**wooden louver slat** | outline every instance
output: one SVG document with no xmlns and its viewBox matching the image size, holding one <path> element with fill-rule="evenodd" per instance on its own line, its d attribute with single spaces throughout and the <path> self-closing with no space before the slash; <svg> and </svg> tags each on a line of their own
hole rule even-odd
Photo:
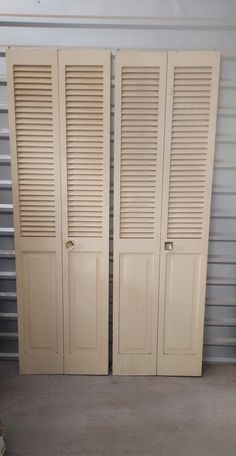
<svg viewBox="0 0 236 456">
<path fill-rule="evenodd" d="M 65 78 L 66 92 L 65 96 L 66 108 L 66 139 L 67 161 L 67 187 L 68 209 L 68 236 L 101 238 L 103 235 L 103 219 L 104 209 L 103 205 L 104 189 L 104 165 L 103 161 L 104 137 L 103 125 L 104 117 L 103 69 L 103 65 L 66 65 L 65 74 Z"/>
<path fill-rule="evenodd" d="M 159 67 L 140 66 L 123 66 L 121 76 L 121 141 L 120 176 L 120 238 L 136 239 L 141 238 L 154 239 L 156 185 L 157 135 L 158 119 L 159 97 Z"/>
<path fill-rule="evenodd" d="M 174 68 L 173 83 L 173 96 L 170 161 L 169 195 L 168 208 L 168 238 L 173 239 L 201 239 L 202 235 L 204 204 L 206 196 L 205 191 L 207 164 L 208 138 L 211 94 L 212 70 L 211 66 L 196 67 L 192 66 L 179 66 Z"/>
<path fill-rule="evenodd" d="M 51 67 L 47 65 L 14 65 L 13 70 L 16 137 L 19 198 L 20 226 L 20 234 L 24 237 L 55 237 L 55 173 L 53 129 L 52 83 Z"/>
</svg>

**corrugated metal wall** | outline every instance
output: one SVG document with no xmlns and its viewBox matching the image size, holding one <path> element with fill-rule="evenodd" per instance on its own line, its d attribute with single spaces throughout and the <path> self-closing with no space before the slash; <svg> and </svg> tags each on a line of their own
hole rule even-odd
<svg viewBox="0 0 236 456">
<path fill-rule="evenodd" d="M 11 185 L 7 109 L 5 65 L 5 45 L 36 46 L 108 47 L 113 51 L 118 48 L 181 49 L 220 49 L 222 53 L 219 103 L 213 189 L 209 251 L 204 349 L 204 359 L 209 362 L 236 362 L 236 124 L 236 3 L 230 0 L 224 2 L 209 0 L 196 2 L 192 0 L 166 1 L 147 0 L 143 2 L 119 0 L 120 2 L 107 1 L 87 2 L 79 0 L 70 2 L 70 12 L 65 1 L 61 1 L 56 10 L 51 1 L 41 6 L 39 2 L 20 2 L 21 11 L 17 1 L 0 8 L 0 12 L 7 14 L 1 18 L 0 41 L 3 47 L 0 56 L 0 247 L 0 357 L 17 357 L 17 328 L 14 251 L 14 236 L 12 212 Z M 111 152 L 113 157 L 114 77 L 112 77 L 112 115 Z M 32 14 L 32 16 L 12 16 L 11 14 L 22 12 Z M 114 76 L 114 55 L 112 61 L 112 73 Z"/>
</svg>

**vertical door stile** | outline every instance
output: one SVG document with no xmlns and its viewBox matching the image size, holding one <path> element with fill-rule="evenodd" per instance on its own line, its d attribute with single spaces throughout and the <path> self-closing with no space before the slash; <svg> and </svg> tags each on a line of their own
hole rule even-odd
<svg viewBox="0 0 236 456">
<path fill-rule="evenodd" d="M 158 353 L 157 373 L 161 375 L 201 375 L 207 261 L 212 179 L 219 77 L 219 51 L 168 52 L 168 64 L 164 161 L 162 222 L 159 308 Z"/>
<path fill-rule="evenodd" d="M 167 53 L 151 51 L 121 51 L 116 53 L 115 100 L 115 147 L 114 170 L 114 263 L 113 326 L 113 374 L 122 375 L 156 375 L 156 370 L 159 261 L 162 188 L 162 176 L 166 75 Z"/>
<path fill-rule="evenodd" d="M 109 274 L 109 187 L 110 97 L 110 53 L 105 50 L 60 50 L 59 55 L 60 134 L 61 140 L 62 176 L 63 278 L 64 314 L 64 373 L 108 374 L 108 296 Z"/>
<path fill-rule="evenodd" d="M 62 306 L 61 216 L 60 193 L 60 166 L 58 132 L 59 127 L 58 108 L 58 85 L 57 52 L 53 50 L 31 49 L 17 49 L 7 49 L 7 75 L 11 158 L 15 239 L 19 346 L 20 373 L 63 373 Z"/>
</svg>

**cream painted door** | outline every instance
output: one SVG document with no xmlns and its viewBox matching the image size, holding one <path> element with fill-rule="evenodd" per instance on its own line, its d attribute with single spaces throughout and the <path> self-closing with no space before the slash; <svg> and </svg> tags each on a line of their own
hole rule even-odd
<svg viewBox="0 0 236 456">
<path fill-rule="evenodd" d="M 114 227 L 114 284 L 113 317 L 114 321 L 113 342 L 113 374 L 156 375 L 159 268 L 160 234 L 164 127 L 167 52 L 123 51 L 116 53 L 115 126 Z"/>
<path fill-rule="evenodd" d="M 161 375 L 201 375 L 206 277 L 211 191 L 216 121 L 219 72 L 219 52 L 168 52 L 168 64 L 166 110 L 163 192 L 163 203 L 161 233 L 161 254 L 158 340 L 158 354 L 157 373 Z"/>
<path fill-rule="evenodd" d="M 12 175 L 16 257 L 18 318 L 20 365 L 20 373 L 63 373 L 63 368 L 62 304 L 61 223 L 59 138 L 58 133 L 59 124 L 58 107 L 58 88 L 57 51 L 51 50 L 8 49 L 7 54 L 10 140 L 12 164 Z"/>
<path fill-rule="evenodd" d="M 62 219 L 64 322 L 64 373 L 108 374 L 108 296 L 109 274 L 109 159 L 110 73 L 110 52 L 103 50 L 61 50 L 59 54 L 60 129 L 62 169 Z"/>
</svg>

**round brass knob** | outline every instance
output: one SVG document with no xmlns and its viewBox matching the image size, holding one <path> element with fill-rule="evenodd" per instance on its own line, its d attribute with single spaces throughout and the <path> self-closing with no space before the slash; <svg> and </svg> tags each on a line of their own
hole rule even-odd
<svg viewBox="0 0 236 456">
<path fill-rule="evenodd" d="M 70 240 L 69 239 L 66 243 L 66 247 L 69 251 L 70 250 L 74 248 L 74 241 Z"/>
</svg>

